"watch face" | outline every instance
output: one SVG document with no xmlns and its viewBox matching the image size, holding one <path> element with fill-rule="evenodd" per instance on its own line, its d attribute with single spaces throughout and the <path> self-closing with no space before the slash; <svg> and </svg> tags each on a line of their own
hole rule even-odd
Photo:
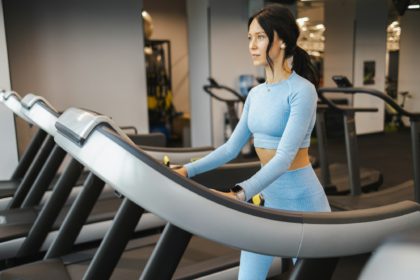
<svg viewBox="0 0 420 280">
<path fill-rule="evenodd" d="M 241 186 L 237 185 L 232 188 L 231 189 L 232 192 L 236 193 L 242 191 L 243 189 Z"/>
</svg>

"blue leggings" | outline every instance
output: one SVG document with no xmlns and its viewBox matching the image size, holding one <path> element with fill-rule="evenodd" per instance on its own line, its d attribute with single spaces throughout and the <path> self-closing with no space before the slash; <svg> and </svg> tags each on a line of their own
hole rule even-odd
<svg viewBox="0 0 420 280">
<path fill-rule="evenodd" d="M 261 192 L 265 199 L 265 207 L 284 210 L 320 212 L 330 212 L 331 210 L 324 191 L 315 173 L 310 165 L 296 170 L 286 172 L 280 177 Z M 240 259 L 239 280 L 257 280 L 266 278 L 274 257 L 265 255 L 257 254 L 252 252 L 242 251 Z"/>
</svg>

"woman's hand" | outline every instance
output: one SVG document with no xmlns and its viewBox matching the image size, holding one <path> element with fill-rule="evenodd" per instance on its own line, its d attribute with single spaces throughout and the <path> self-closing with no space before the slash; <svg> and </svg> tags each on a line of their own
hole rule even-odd
<svg viewBox="0 0 420 280">
<path fill-rule="evenodd" d="M 222 192 L 215 189 L 209 189 L 220 194 L 224 196 L 228 197 L 232 199 L 237 199 L 237 197 L 234 192 L 231 191 L 227 192 Z M 183 167 L 171 169 L 180 175 L 186 177 L 188 176 L 186 168 L 182 166 Z"/>
<path fill-rule="evenodd" d="M 209 189 L 212 190 L 214 192 L 215 192 L 222 195 L 236 200 L 237 198 L 234 192 L 231 191 L 227 192 L 223 192 L 213 189 Z"/>
<path fill-rule="evenodd" d="M 173 169 L 173 171 L 174 171 L 180 175 L 184 177 L 187 177 L 188 173 L 187 175 L 187 171 L 185 167 L 179 167 L 181 168 Z"/>
</svg>

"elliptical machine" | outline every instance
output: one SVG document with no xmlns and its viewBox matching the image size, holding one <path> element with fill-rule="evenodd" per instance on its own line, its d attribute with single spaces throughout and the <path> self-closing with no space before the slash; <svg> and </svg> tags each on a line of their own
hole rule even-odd
<svg viewBox="0 0 420 280">
<path fill-rule="evenodd" d="M 203 85 L 203 90 L 213 98 L 220 101 L 225 103 L 227 106 L 228 123 L 230 127 L 231 131 L 233 131 L 239 121 L 239 118 L 237 112 L 237 103 L 244 103 L 247 97 L 245 97 L 233 89 L 226 86 L 218 84 L 216 80 L 210 77 L 209 79 L 208 77 L 209 85 Z M 215 94 L 214 90 L 223 90 L 229 92 L 231 97 L 227 96 L 220 96 Z"/>
<path fill-rule="evenodd" d="M 229 87 L 219 84 L 214 78 L 208 77 L 209 84 L 203 86 L 204 91 L 208 94 L 213 98 L 217 100 L 225 103 L 227 107 L 227 114 L 225 120 L 224 134 L 226 139 L 227 140 L 239 121 L 238 111 L 237 113 L 238 104 L 244 104 L 246 97 L 233 89 Z M 256 151 L 252 143 L 250 146 L 250 152 L 242 155 L 246 158 L 256 157 Z M 223 94 L 217 94 L 214 92 L 219 90 L 223 91 Z M 228 93 L 228 95 L 225 94 Z"/>
</svg>

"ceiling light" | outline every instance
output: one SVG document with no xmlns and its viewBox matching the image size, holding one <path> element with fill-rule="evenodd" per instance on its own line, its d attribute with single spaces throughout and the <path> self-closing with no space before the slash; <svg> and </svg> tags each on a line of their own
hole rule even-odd
<svg viewBox="0 0 420 280">
<path fill-rule="evenodd" d="M 408 9 L 420 9 L 420 4 L 412 4 L 408 6 Z"/>
<path fill-rule="evenodd" d="M 398 21 L 394 21 L 389 25 L 393 27 L 399 24 Z"/>
<path fill-rule="evenodd" d="M 296 22 L 300 25 L 304 25 L 305 23 L 305 22 L 309 21 L 309 18 L 307 17 L 304 17 L 296 19 Z"/>
</svg>

